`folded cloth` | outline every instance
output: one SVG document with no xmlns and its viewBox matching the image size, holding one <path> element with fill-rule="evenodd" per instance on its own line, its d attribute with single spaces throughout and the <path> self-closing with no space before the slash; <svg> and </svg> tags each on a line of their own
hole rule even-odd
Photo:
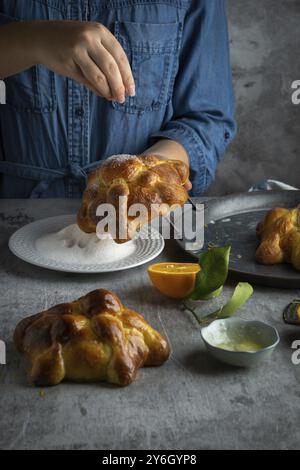
<svg viewBox="0 0 300 470">
<path fill-rule="evenodd" d="M 274 180 L 263 180 L 257 183 L 249 189 L 249 192 L 257 191 L 272 190 L 297 190 L 299 189 L 292 186 L 282 182 Z"/>
</svg>

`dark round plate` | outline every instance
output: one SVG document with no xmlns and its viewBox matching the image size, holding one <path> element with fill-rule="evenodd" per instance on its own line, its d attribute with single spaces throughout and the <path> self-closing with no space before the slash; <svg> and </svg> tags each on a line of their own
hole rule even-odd
<svg viewBox="0 0 300 470">
<path fill-rule="evenodd" d="M 267 211 L 275 207 L 282 207 L 293 208 L 300 204 L 300 191 L 267 191 L 263 192 L 243 193 L 211 200 L 205 203 L 205 228 L 204 237 L 205 243 L 202 251 L 207 250 L 210 245 L 226 246 L 231 244 L 232 250 L 230 264 L 230 277 L 243 281 L 269 286 L 288 288 L 300 288 L 300 273 L 288 264 L 269 266 L 259 265 L 255 260 L 255 254 L 258 243 L 256 236 L 256 225 L 263 217 Z M 199 256 L 199 251 L 189 251 L 195 257 Z M 186 240 L 179 240 L 178 243 L 184 248 Z M 192 202 L 201 203 L 200 199 L 194 198 Z"/>
</svg>

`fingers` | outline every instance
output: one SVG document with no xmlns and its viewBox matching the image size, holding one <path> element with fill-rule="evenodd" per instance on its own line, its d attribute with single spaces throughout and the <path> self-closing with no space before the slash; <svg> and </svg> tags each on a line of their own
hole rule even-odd
<svg viewBox="0 0 300 470">
<path fill-rule="evenodd" d="M 108 38 L 104 37 L 102 41 L 102 44 L 111 55 L 114 59 L 119 69 L 122 79 L 123 84 L 125 88 L 125 93 L 129 96 L 135 96 L 135 84 L 132 72 L 127 56 L 122 47 L 115 37 L 108 31 Z"/>
<path fill-rule="evenodd" d="M 72 59 L 72 64 L 65 64 L 69 61 L 63 60 L 61 64 L 54 63 L 56 70 L 84 84 L 93 91 L 109 100 L 114 100 L 124 104 L 126 94 L 127 96 L 135 96 L 135 85 L 133 76 L 128 59 L 121 45 L 113 35 L 106 27 L 99 23 L 87 23 L 75 22 L 67 25 L 70 30 L 70 36 L 68 44 L 71 43 Z"/>
<path fill-rule="evenodd" d="M 78 67 L 84 79 L 88 84 L 87 86 L 91 89 L 96 91 L 96 93 L 110 100 L 113 98 L 107 79 L 103 72 L 99 68 L 93 61 L 86 52 L 82 51 L 80 55 L 77 56 L 75 60 Z"/>
<path fill-rule="evenodd" d="M 77 62 L 86 78 L 103 96 L 107 97 L 109 88 L 111 98 L 121 103 L 125 102 L 125 95 L 131 96 L 135 96 L 135 83 L 128 59 L 120 43 L 106 27 L 97 23 L 95 26 L 97 35 L 90 39 L 86 44 L 86 49 L 79 50 L 79 57 Z M 90 64 L 94 62 L 94 67 Z"/>
<path fill-rule="evenodd" d="M 188 191 L 192 189 L 192 184 L 189 179 L 184 185 L 184 188 Z"/>
<path fill-rule="evenodd" d="M 72 70 L 73 71 L 68 74 L 68 77 L 87 87 L 88 89 L 98 96 L 103 97 L 107 99 L 111 99 L 110 97 L 103 94 L 92 85 L 86 78 L 83 74 L 80 67 L 77 64 L 73 63 Z"/>
<path fill-rule="evenodd" d="M 96 95 L 100 97 L 105 97 L 103 98 L 109 99 L 109 98 L 103 95 L 90 84 L 86 79 L 81 72 L 79 73 L 75 73 L 73 76 L 69 77 L 78 82 L 86 87 Z"/>
<path fill-rule="evenodd" d="M 102 44 L 100 44 L 96 51 L 94 50 L 90 50 L 89 53 L 90 56 L 101 71 L 104 75 L 106 79 L 110 89 L 111 95 L 115 100 L 121 103 L 125 102 L 125 88 L 121 74 L 118 66 L 115 60 L 112 55 L 108 52 Z"/>
</svg>

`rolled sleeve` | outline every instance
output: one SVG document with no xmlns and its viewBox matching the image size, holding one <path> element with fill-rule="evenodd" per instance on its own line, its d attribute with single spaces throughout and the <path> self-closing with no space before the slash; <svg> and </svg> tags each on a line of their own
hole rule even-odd
<svg viewBox="0 0 300 470">
<path fill-rule="evenodd" d="M 234 99 L 229 51 L 228 31 L 224 0 L 192 0 L 185 19 L 178 71 L 175 82 L 172 100 L 173 114 L 171 119 L 161 129 L 150 137 L 155 140 L 162 138 L 175 140 L 185 148 L 189 156 L 193 187 L 192 194 L 196 195 L 204 192 L 214 179 L 217 164 L 223 157 L 227 146 L 235 136 L 236 128 L 234 117 Z"/>
</svg>

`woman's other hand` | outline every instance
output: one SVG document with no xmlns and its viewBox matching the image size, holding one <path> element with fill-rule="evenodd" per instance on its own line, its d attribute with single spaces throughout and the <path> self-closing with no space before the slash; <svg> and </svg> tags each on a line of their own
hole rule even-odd
<svg viewBox="0 0 300 470">
<path fill-rule="evenodd" d="M 142 155 L 146 155 L 151 154 L 155 155 L 159 158 L 165 160 L 178 160 L 183 161 L 189 168 L 189 156 L 184 148 L 181 144 L 170 139 L 161 139 L 152 146 L 142 153 Z M 184 186 L 187 191 L 190 191 L 192 188 L 192 184 L 189 179 Z"/>
</svg>

